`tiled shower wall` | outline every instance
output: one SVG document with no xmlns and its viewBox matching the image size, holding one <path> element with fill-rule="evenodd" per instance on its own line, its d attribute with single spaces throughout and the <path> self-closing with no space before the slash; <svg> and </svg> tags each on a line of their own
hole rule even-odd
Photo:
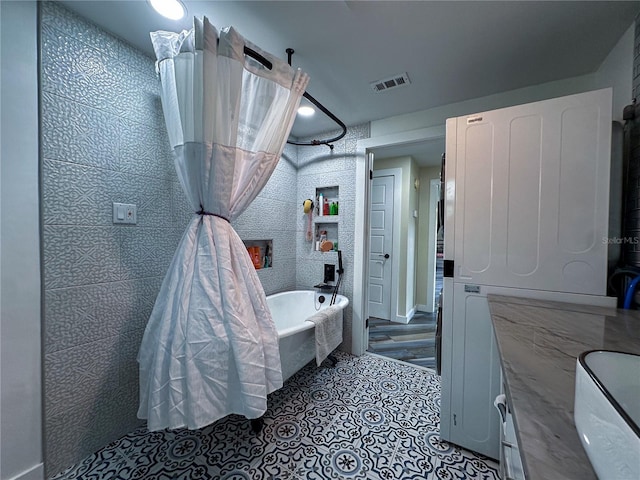
<svg viewBox="0 0 640 480">
<path fill-rule="evenodd" d="M 351 300 L 353 296 L 353 276 L 355 214 L 363 215 L 364 205 L 356 205 L 355 198 L 356 145 L 358 140 L 370 137 L 370 123 L 349 127 L 345 137 L 334 143 L 333 151 L 325 146 L 298 146 L 298 163 L 297 214 L 298 220 L 297 247 L 296 284 L 298 289 L 310 289 L 315 285 L 323 281 L 325 263 L 338 265 L 337 253 L 331 252 L 323 253 L 314 250 L 314 241 L 307 241 L 306 236 L 308 217 L 303 213 L 302 206 L 303 201 L 308 198 L 315 198 L 316 188 L 338 186 L 339 198 L 338 248 L 342 251 L 344 272 L 340 292 Z M 350 352 L 352 343 L 352 307 L 351 302 L 344 312 L 343 342 L 341 349 Z M 340 132 L 330 132 L 313 138 L 332 138 Z M 300 139 L 307 142 L 312 139 Z"/>
<path fill-rule="evenodd" d="M 153 60 L 55 3 L 41 3 L 42 202 L 43 218 L 45 368 L 45 449 L 47 473 L 50 477 L 143 423 L 136 418 L 138 403 L 138 367 L 136 359 L 141 337 L 165 273 L 191 213 L 175 175 L 164 124 Z M 267 294 L 295 287 L 296 183 L 296 148 L 288 145 L 274 174 L 252 206 L 233 223 L 243 239 L 273 239 L 273 268 L 258 272 Z M 135 203 L 138 208 L 138 225 L 112 225 L 112 202 Z"/>
<path fill-rule="evenodd" d="M 41 100 L 42 190 L 45 309 L 45 450 L 47 474 L 54 474 L 142 423 L 136 417 L 138 397 L 137 351 L 143 331 L 164 274 L 176 246 L 185 219 L 165 133 L 153 61 L 133 49 L 53 3 L 41 3 Z M 138 208 L 138 225 L 118 226 L 112 225 L 112 202 L 135 203 Z"/>
<path fill-rule="evenodd" d="M 43 244 L 44 266 L 45 452 L 48 475 L 54 474 L 142 423 L 136 418 L 138 395 L 136 352 L 156 295 L 186 219 L 166 137 L 153 61 L 125 44 L 54 3 L 41 3 L 41 112 Z M 138 209 L 138 225 L 112 225 L 112 202 L 135 203 Z"/>
<path fill-rule="evenodd" d="M 282 291 L 295 289 L 296 283 L 296 254 L 295 250 L 296 232 L 296 215 L 298 211 L 295 195 L 296 191 L 297 147 L 287 144 L 275 170 L 265 187 L 247 209 L 232 224 L 240 236 L 248 246 L 252 240 L 272 240 L 273 244 L 272 261 L 274 267 L 258 270 L 258 276 L 267 295 Z"/>
</svg>

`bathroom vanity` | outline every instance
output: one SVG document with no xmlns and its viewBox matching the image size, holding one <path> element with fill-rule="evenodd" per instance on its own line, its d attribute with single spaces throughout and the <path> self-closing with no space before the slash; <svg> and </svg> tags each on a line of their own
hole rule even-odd
<svg viewBox="0 0 640 480">
<path fill-rule="evenodd" d="M 576 361 L 582 352 L 595 349 L 613 350 L 640 354 L 640 311 L 622 310 L 618 309 L 495 295 L 487 295 L 502 369 L 502 381 L 512 424 L 513 439 L 503 438 L 501 457 L 506 457 L 503 466 L 510 462 L 506 472 L 514 478 L 525 478 L 529 480 L 546 480 L 551 478 L 559 480 L 590 479 L 597 478 L 578 436 L 574 421 L 574 405 Z M 518 459 L 522 464 L 522 476 L 518 476 Z"/>
</svg>

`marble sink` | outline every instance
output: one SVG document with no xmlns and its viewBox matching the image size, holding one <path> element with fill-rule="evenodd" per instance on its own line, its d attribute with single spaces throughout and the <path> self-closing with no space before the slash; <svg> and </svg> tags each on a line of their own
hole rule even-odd
<svg viewBox="0 0 640 480">
<path fill-rule="evenodd" d="M 640 480 L 640 355 L 602 350 L 595 350 L 582 353 L 577 361 L 574 407 L 574 420 L 581 442 L 596 473 L 600 479 L 633 480 Z"/>
</svg>

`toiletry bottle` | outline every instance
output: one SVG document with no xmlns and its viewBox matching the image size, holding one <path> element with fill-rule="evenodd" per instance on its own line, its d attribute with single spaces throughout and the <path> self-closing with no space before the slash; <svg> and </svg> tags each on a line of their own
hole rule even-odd
<svg viewBox="0 0 640 480">
<path fill-rule="evenodd" d="M 318 197 L 318 216 L 323 216 L 324 214 L 324 196 L 321 192 Z"/>
<path fill-rule="evenodd" d="M 326 215 L 328 216 L 330 214 L 329 205 L 328 199 L 325 196 L 324 200 L 323 209 L 323 216 Z"/>
<path fill-rule="evenodd" d="M 250 246 L 251 258 L 252 262 L 256 270 L 262 268 L 262 261 L 260 253 L 260 247 L 258 246 L 252 246 L 251 248 Z"/>
<path fill-rule="evenodd" d="M 324 230 L 323 229 L 320 233 L 319 247 L 319 251 L 322 251 L 322 247 L 323 243 L 327 240 L 327 232 Z"/>
</svg>

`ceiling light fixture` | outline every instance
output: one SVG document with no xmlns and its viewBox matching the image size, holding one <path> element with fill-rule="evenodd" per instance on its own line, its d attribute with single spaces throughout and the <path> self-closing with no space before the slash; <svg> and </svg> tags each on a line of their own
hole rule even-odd
<svg viewBox="0 0 640 480">
<path fill-rule="evenodd" d="M 167 18 L 173 20 L 179 20 L 183 18 L 186 14 L 186 8 L 182 1 L 178 0 L 148 0 L 151 5 L 158 13 Z"/>
<path fill-rule="evenodd" d="M 300 106 L 297 111 L 298 114 L 305 117 L 309 117 L 314 115 L 315 111 L 315 109 L 309 106 L 303 105 L 305 106 Z"/>
</svg>

